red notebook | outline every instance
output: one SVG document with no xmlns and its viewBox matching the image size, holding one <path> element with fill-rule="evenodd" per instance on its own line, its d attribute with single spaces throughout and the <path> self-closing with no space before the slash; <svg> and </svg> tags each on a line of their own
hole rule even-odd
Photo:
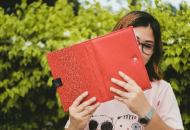
<svg viewBox="0 0 190 130">
<path fill-rule="evenodd" d="M 111 78 L 122 79 L 118 74 L 119 70 L 123 72 L 133 79 L 144 90 L 151 88 L 150 82 L 147 74 L 145 66 L 142 59 L 136 39 L 134 32 L 133 27 L 127 27 L 127 28 L 110 33 L 93 39 L 58 50 L 47 54 L 48 61 L 53 77 L 56 82 L 58 81 L 57 89 L 64 111 L 68 111 L 69 108 L 72 104 L 75 99 L 84 92 L 88 90 L 89 94 L 84 100 L 85 101 L 95 96 L 97 98 L 97 102 L 105 102 L 114 99 L 114 94 L 110 91 L 110 87 L 114 87 L 118 89 L 123 90 L 121 87 L 119 87 L 111 82 Z"/>
</svg>

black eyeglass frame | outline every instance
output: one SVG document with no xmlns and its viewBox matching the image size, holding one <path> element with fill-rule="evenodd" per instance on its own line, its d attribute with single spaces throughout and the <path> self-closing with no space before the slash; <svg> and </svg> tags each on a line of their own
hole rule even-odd
<svg viewBox="0 0 190 130">
<path fill-rule="evenodd" d="M 137 40 L 138 45 L 142 45 L 142 50 L 144 54 L 149 55 L 153 55 L 156 50 L 157 47 L 155 45 L 147 43 L 142 43 Z M 148 45 L 155 47 L 154 48 L 152 54 L 148 54 L 145 52 L 144 51 L 143 47 L 144 49 L 144 46 Z"/>
</svg>

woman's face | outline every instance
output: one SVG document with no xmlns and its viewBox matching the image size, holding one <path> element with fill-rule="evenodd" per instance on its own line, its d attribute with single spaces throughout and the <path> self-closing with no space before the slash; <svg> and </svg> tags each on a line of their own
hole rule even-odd
<svg viewBox="0 0 190 130">
<path fill-rule="evenodd" d="M 137 27 L 134 27 L 135 34 L 137 38 L 137 41 L 140 43 L 145 44 L 145 43 L 149 45 L 153 45 L 155 44 L 153 32 L 151 27 L 150 26 L 144 27 L 145 26 L 141 26 Z M 152 54 L 148 55 L 144 53 L 146 48 L 146 46 L 143 47 L 144 51 L 143 53 L 142 46 L 143 45 L 139 44 L 139 48 L 143 59 L 145 65 L 147 64 L 149 60 L 152 55 L 150 55 Z"/>
</svg>

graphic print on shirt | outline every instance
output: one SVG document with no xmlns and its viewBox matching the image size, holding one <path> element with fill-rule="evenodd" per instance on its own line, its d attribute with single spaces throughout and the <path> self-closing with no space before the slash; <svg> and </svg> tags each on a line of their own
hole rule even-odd
<svg viewBox="0 0 190 130">
<path fill-rule="evenodd" d="M 101 130 L 143 130 L 142 126 L 137 122 L 137 118 L 138 118 L 137 116 L 128 114 L 129 115 L 126 115 L 120 116 L 114 119 L 113 117 L 109 117 L 105 115 L 92 115 L 91 120 L 89 122 L 88 126 L 89 130 L 98 130 L 96 129 Z"/>
<path fill-rule="evenodd" d="M 115 130 L 142 130 L 142 128 L 138 122 L 135 121 L 138 120 L 138 117 L 134 115 L 127 114 L 127 115 L 122 116 L 118 117 L 115 123 L 115 128 L 114 126 Z M 132 123 L 134 119 L 134 123 L 131 124 L 131 121 Z"/>
<path fill-rule="evenodd" d="M 113 118 L 109 117 L 108 117 L 105 115 L 92 115 L 91 120 L 89 122 L 89 126 L 88 124 L 89 130 L 98 130 L 96 129 L 103 130 L 113 130 Z"/>
</svg>

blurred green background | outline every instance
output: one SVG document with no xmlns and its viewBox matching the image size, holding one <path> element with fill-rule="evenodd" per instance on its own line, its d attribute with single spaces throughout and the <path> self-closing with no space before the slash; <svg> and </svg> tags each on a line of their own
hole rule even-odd
<svg viewBox="0 0 190 130">
<path fill-rule="evenodd" d="M 190 100 L 189 96 L 190 88 L 190 19 L 190 9 L 187 3 L 183 2 L 179 5 L 179 9 L 171 5 L 160 0 L 155 0 L 153 8 L 150 0 L 127 0 L 128 6 L 124 8 L 123 6 L 117 11 L 113 11 L 113 8 L 109 6 L 103 8 L 100 3 L 95 1 L 93 4 L 86 0 L 83 4 L 76 0 L 27 0 L 5 0 L 0 2 L 0 130 L 63 130 L 65 124 L 68 119 L 68 112 L 63 111 L 56 89 L 52 89 L 52 77 L 49 66 L 47 62 L 46 53 L 66 47 L 109 33 L 120 18 L 127 13 L 134 10 L 141 10 L 149 12 L 158 19 L 161 25 L 162 32 L 163 48 L 164 50 L 162 62 L 160 66 L 160 70 L 166 81 L 170 82 L 175 93 L 179 105 L 183 120 L 184 126 L 186 130 L 190 129 Z"/>
</svg>

